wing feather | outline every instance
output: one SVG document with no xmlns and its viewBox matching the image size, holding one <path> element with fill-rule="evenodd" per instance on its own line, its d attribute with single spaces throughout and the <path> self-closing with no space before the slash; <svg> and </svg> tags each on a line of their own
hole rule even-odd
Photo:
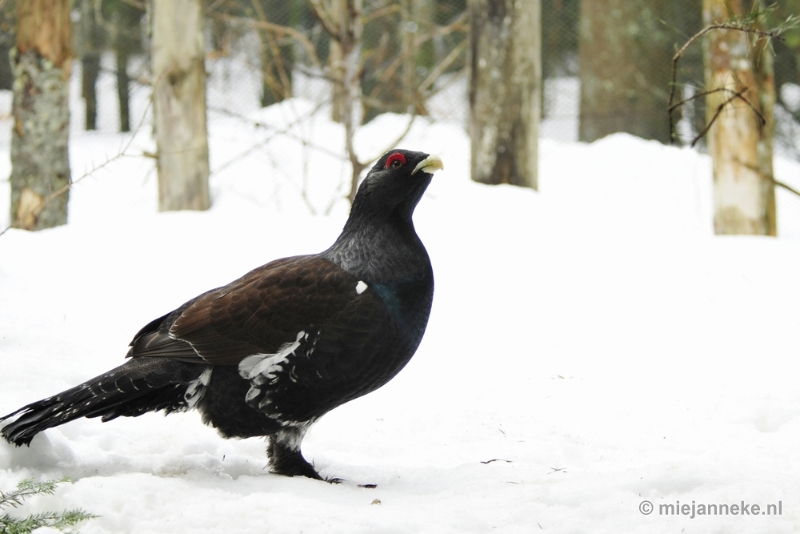
<svg viewBox="0 0 800 534">
<path fill-rule="evenodd" d="M 133 340 L 128 355 L 134 357 L 157 357 L 222 365 L 238 365 L 247 355 L 276 353 L 282 345 L 295 341 L 298 332 L 321 327 L 338 315 L 360 296 L 356 290 L 357 278 L 332 262 L 316 256 L 298 256 L 275 261 L 258 268 L 226 286 L 210 291 L 185 304 L 173 312 L 148 324 Z"/>
</svg>

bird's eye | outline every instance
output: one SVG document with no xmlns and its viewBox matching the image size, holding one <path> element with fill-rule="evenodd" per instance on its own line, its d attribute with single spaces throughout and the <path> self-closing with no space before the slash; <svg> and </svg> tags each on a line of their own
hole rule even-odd
<svg viewBox="0 0 800 534">
<path fill-rule="evenodd" d="M 390 168 L 396 169 L 400 167 L 406 163 L 406 159 L 404 155 L 398 152 L 399 153 L 394 153 L 388 157 L 385 166 L 386 170 Z"/>
</svg>

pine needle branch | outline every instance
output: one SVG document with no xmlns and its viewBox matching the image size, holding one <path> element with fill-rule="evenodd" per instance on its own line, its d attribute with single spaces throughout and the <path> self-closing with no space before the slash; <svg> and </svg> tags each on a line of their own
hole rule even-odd
<svg viewBox="0 0 800 534">
<path fill-rule="evenodd" d="M 0 517 L 0 534 L 28 534 L 34 530 L 43 527 L 50 527 L 63 531 L 83 521 L 98 517 L 81 509 L 73 509 L 60 512 L 44 512 L 31 514 L 24 518 L 16 517 L 6 513 Z M 58 485 L 69 480 L 67 479 L 53 480 L 41 482 L 36 482 L 31 479 L 25 479 L 18 484 L 16 489 L 8 492 L 0 492 L 0 509 L 7 508 L 20 508 L 26 499 L 32 496 L 43 495 L 53 495 Z"/>
<path fill-rule="evenodd" d="M 24 479 L 18 484 L 16 489 L 8 493 L 0 491 L 0 509 L 11 507 L 16 508 L 22 505 L 23 501 L 27 498 L 34 495 L 50 495 L 54 494 L 56 486 L 60 483 L 68 481 L 66 479 L 54 480 L 42 482 L 34 482 L 33 479 Z"/>
</svg>

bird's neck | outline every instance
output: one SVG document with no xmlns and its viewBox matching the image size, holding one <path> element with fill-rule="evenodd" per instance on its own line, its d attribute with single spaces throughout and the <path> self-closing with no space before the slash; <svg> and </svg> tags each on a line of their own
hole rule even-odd
<svg viewBox="0 0 800 534">
<path fill-rule="evenodd" d="M 335 263 L 355 275 L 377 283 L 401 280 L 424 279 L 432 276 L 430 262 L 426 250 L 416 233 L 412 220 L 396 216 L 390 216 L 384 219 L 361 219 L 351 216 L 334 245 L 321 255 L 327 259 Z"/>
</svg>

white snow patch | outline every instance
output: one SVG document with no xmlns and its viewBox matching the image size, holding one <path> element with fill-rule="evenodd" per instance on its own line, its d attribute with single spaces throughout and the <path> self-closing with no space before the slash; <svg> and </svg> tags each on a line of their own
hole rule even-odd
<svg viewBox="0 0 800 534">
<path fill-rule="evenodd" d="M 710 159 L 702 154 L 617 134 L 589 145 L 543 139 L 540 144 L 540 191 L 484 186 L 469 181 L 469 141 L 462 126 L 416 119 L 401 147 L 439 154 L 448 168 L 435 176 L 413 219 L 435 267 L 436 291 L 429 326 L 416 356 L 388 386 L 330 412 L 312 427 L 303 443 L 304 454 L 324 474 L 354 482 L 336 485 L 266 474 L 263 439 L 224 440 L 196 413 L 122 418 L 103 424 L 97 419 L 82 419 L 37 435 L 30 448 L 0 443 L 0 491 L 9 491 L 22 479 L 73 479 L 30 511 L 82 508 L 100 517 L 77 526 L 82 533 L 119 532 L 190 533 L 224 523 L 226 532 L 417 532 L 426 533 L 545 532 L 762 531 L 782 534 L 796 531 L 800 515 L 786 503 L 800 503 L 800 346 L 796 341 L 800 318 L 800 201 L 787 191 L 778 190 L 779 238 L 713 237 Z M 210 115 L 213 208 L 206 212 L 158 213 L 155 172 L 150 158 L 120 158 L 71 188 L 69 226 L 33 233 L 10 229 L 0 240 L 0 415 L 73 386 L 124 362 L 125 344 L 142 325 L 209 288 L 221 286 L 268 260 L 326 249 L 336 237 L 348 214 L 341 183 L 347 176 L 341 131 L 322 111 L 280 135 Z M 783 503 L 783 516 L 643 516 L 637 508 L 643 500 L 659 503 Z M 70 136 L 73 177 L 112 156 L 130 137 L 104 131 Z M 380 154 L 410 119 L 387 113 L 358 130 L 355 147 L 363 160 Z M 297 100 L 251 113 L 277 129 L 289 126 L 310 107 Z M 0 176 L 9 176 L 10 118 L 0 118 Z M 774 177 L 799 188 L 800 164 L 777 157 Z M 137 151 L 153 151 L 149 125 L 133 141 Z M 0 182 L 0 222 L 8 220 L 9 186 Z M 291 138 L 302 134 L 326 150 L 316 150 Z M 248 159 L 240 155 L 256 143 L 266 143 Z M 497 272 L 513 290 L 497 291 Z M 246 370 L 247 376 L 267 355 L 259 355 Z M 494 372 L 486 373 L 486 354 L 492 354 Z M 354 483 L 378 483 L 376 490 L 357 488 Z"/>
</svg>

